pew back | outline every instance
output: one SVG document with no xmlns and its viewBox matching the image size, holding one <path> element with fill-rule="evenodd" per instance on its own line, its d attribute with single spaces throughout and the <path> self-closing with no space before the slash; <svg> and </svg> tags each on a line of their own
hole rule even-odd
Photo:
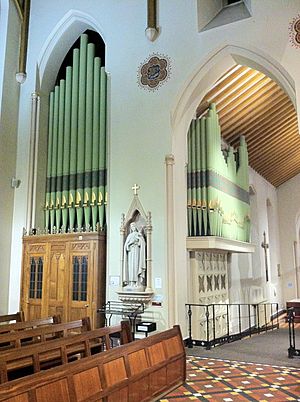
<svg viewBox="0 0 300 402">
<path fill-rule="evenodd" d="M 13 332 L 23 330 L 32 329 L 37 327 L 55 324 L 61 323 L 61 319 L 59 315 L 55 316 L 49 317 L 27 321 L 19 322 L 8 324 L 4 324 L 0 325 L 0 334 Z"/>
<path fill-rule="evenodd" d="M 2 315 L 0 317 L 0 325 L 3 323 L 8 323 L 12 321 L 18 322 L 25 321 L 24 314 L 23 310 L 12 314 Z"/>
<path fill-rule="evenodd" d="M 81 320 L 72 321 L 70 322 L 50 325 L 48 326 L 35 328 L 22 331 L 12 332 L 8 334 L 0 334 L 0 351 L 6 349 L 15 348 L 13 347 L 19 348 L 23 346 L 31 343 L 35 343 L 47 341 L 56 338 L 63 337 L 74 334 L 83 332 L 91 329 L 90 321 L 88 317 L 86 317 Z"/>
<path fill-rule="evenodd" d="M 70 402 L 104 401 L 109 402 L 138 402 L 155 401 L 172 389 L 182 384 L 185 380 L 186 370 L 185 351 L 179 327 L 175 326 L 171 329 L 108 351 L 59 367 L 0 385 L 0 401 L 15 402 L 55 402 L 59 401 Z"/>
<path fill-rule="evenodd" d="M 44 342 L 10 350 L 5 352 L 0 352 L 0 383 L 6 382 L 11 378 L 16 378 L 30 374 L 33 372 L 38 372 L 42 369 L 50 368 L 54 365 L 62 365 L 79 358 L 91 356 L 93 354 L 108 350 L 115 346 L 130 343 L 132 339 L 129 323 L 125 321 L 116 326 L 100 328 L 95 330 L 87 331 L 81 334 L 49 341 L 45 344 Z"/>
</svg>

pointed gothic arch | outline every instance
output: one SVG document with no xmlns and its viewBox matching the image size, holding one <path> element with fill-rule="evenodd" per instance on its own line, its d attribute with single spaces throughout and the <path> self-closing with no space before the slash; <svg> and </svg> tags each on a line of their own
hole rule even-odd
<svg viewBox="0 0 300 402">
<path fill-rule="evenodd" d="M 92 16 L 77 10 L 69 10 L 54 28 L 43 45 L 37 60 L 37 69 L 39 85 L 42 91 L 49 92 L 54 84 L 58 70 L 66 54 L 66 52 L 74 43 L 82 33 L 88 29 L 96 31 L 106 43 L 102 28 L 100 27 L 98 22 Z"/>
<path fill-rule="evenodd" d="M 32 179 L 30 182 L 29 194 L 33 194 L 28 205 L 27 220 L 32 225 L 27 225 L 27 229 L 31 227 L 44 227 L 43 222 L 42 215 L 36 210 L 35 205 L 43 205 L 43 193 L 45 192 L 46 160 L 43 155 L 47 155 L 48 111 L 49 113 L 49 93 L 53 90 L 59 70 L 69 50 L 79 38 L 81 34 L 88 30 L 92 30 L 99 34 L 105 46 L 105 40 L 103 36 L 103 31 L 98 22 L 91 16 L 83 12 L 76 10 L 69 10 L 57 24 L 49 35 L 43 46 L 37 59 L 36 70 L 36 95 L 32 102 L 34 104 L 37 100 L 39 110 L 34 119 L 36 119 L 34 126 L 36 129 L 32 131 L 32 143 L 37 143 L 38 152 L 32 154 L 31 159 L 35 161 L 35 167 L 31 167 L 32 173 Z"/>
<path fill-rule="evenodd" d="M 187 152 L 181 152 L 187 147 L 186 136 L 190 123 L 201 100 L 211 87 L 223 73 L 236 64 L 241 64 L 263 72 L 279 84 L 289 96 L 294 106 L 296 97 L 294 83 L 288 72 L 273 58 L 259 49 L 252 49 L 234 45 L 225 44 L 211 52 L 199 65 L 196 71 L 192 73 L 175 101 L 171 116 L 171 122 L 173 130 L 172 151 L 174 158 L 173 173 L 173 187 L 169 186 L 167 190 L 173 193 L 166 196 L 174 201 L 173 210 L 176 211 L 176 217 L 168 213 L 168 245 L 174 252 L 174 257 L 168 259 L 168 276 L 175 278 L 175 289 L 169 289 L 169 304 L 175 306 L 175 321 L 184 322 L 184 317 L 179 305 L 186 303 L 187 289 L 179 288 L 183 280 L 187 278 L 188 269 L 186 245 L 187 229 L 178 231 L 174 230 L 176 222 L 176 227 L 187 228 L 186 217 L 186 195 L 184 190 L 186 186 L 186 176 L 185 171 Z M 175 261 L 175 266 L 171 263 L 172 258 Z"/>
</svg>

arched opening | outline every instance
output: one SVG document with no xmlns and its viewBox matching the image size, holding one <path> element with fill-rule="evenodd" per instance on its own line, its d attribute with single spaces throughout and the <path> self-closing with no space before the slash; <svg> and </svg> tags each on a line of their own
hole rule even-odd
<svg viewBox="0 0 300 402">
<path fill-rule="evenodd" d="M 37 67 L 37 92 L 39 95 L 39 113 L 36 117 L 39 129 L 38 132 L 38 154 L 34 156 L 37 158 L 35 175 L 36 179 L 31 185 L 36 187 L 34 193 L 36 196 L 32 202 L 31 207 L 35 215 L 33 221 L 35 227 L 45 228 L 45 222 L 43 208 L 45 208 L 45 180 L 47 168 L 47 151 L 49 144 L 48 136 L 49 114 L 49 93 L 59 84 L 61 80 L 66 78 L 66 67 L 72 65 L 73 54 L 74 48 L 79 48 L 80 36 L 85 33 L 88 37 L 88 42 L 94 44 L 94 56 L 100 59 L 100 65 L 104 66 L 105 60 L 105 43 L 100 33 L 100 29 L 91 17 L 76 11 L 69 11 L 57 26 L 55 31 L 49 36 L 50 39 L 45 44 L 41 53 Z M 103 204 L 105 196 L 102 195 Z"/>
<path fill-rule="evenodd" d="M 205 96 L 214 86 L 218 80 L 226 79 L 226 73 L 234 70 L 238 63 L 242 68 L 251 69 L 255 68 L 261 74 L 267 73 L 268 79 L 274 81 L 274 86 L 280 84 L 278 91 L 283 89 L 291 105 L 294 103 L 295 97 L 292 80 L 286 71 L 275 61 L 265 55 L 242 48 L 231 46 L 226 46 L 212 55 L 211 54 L 196 72 L 184 91 L 182 93 L 172 115 L 172 121 L 174 130 L 173 143 L 173 151 L 175 159 L 174 172 L 174 201 L 176 213 L 176 224 L 180 227 L 187 227 L 187 221 L 185 207 L 186 200 L 184 190 L 186 186 L 185 169 L 187 150 L 184 155 L 181 149 L 187 149 L 186 134 L 191 121 L 195 115 L 198 107 Z M 187 231 L 173 232 L 176 265 L 175 269 L 177 277 L 185 276 L 188 282 L 187 273 L 187 255 L 185 245 Z M 187 293 L 176 300 L 178 317 L 179 321 L 184 322 L 180 305 L 185 303 L 188 297 Z M 261 301 L 265 299 L 264 291 L 260 291 L 256 301 Z M 262 270 L 262 262 L 260 257 L 257 266 L 258 264 L 258 272 Z M 262 273 L 256 272 L 260 282 L 262 281 Z M 254 270 L 253 260 L 248 268 Z M 201 105 L 198 111 L 201 115 Z M 258 255 L 262 253 L 259 250 Z M 296 112 L 294 112 L 297 120 Z M 257 237 L 261 237 L 259 233 Z"/>
</svg>

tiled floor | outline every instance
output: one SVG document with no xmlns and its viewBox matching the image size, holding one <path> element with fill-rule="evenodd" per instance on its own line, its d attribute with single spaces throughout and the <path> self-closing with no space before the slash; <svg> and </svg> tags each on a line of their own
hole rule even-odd
<svg viewBox="0 0 300 402">
<path fill-rule="evenodd" d="M 186 383 L 160 400 L 160 402 L 178 402 L 198 400 L 202 401 L 219 402 L 257 401 L 262 402 L 269 402 L 300 401 L 300 369 L 288 367 L 274 366 L 263 364 L 258 364 L 217 359 L 189 356 L 187 359 L 187 379 Z"/>
</svg>

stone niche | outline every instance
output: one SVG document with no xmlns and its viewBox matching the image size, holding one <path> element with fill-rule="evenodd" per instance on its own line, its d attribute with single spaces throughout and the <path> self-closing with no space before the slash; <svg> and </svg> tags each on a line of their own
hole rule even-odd
<svg viewBox="0 0 300 402">
<path fill-rule="evenodd" d="M 121 283 L 122 289 L 117 292 L 120 300 L 125 303 L 140 304 L 148 305 L 151 301 L 153 295 L 152 284 L 152 229 L 151 212 L 145 213 L 144 209 L 139 199 L 137 192 L 135 192 L 131 205 L 126 215 L 122 214 L 121 218 L 120 235 L 120 257 Z"/>
</svg>

